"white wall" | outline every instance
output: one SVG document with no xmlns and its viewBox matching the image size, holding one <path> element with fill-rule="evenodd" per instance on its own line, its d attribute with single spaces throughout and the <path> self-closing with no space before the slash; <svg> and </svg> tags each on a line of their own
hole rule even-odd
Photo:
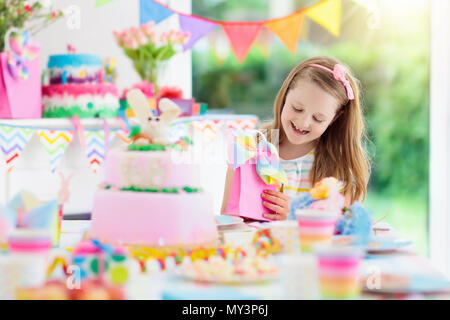
<svg viewBox="0 0 450 320">
<path fill-rule="evenodd" d="M 117 58 L 118 74 L 118 80 L 117 84 L 120 90 L 140 80 L 133 68 L 132 64 L 115 43 L 113 31 L 139 25 L 139 0 L 118 0 L 99 8 L 94 8 L 95 0 L 58 0 L 53 2 L 56 8 L 61 9 L 71 7 L 70 16 L 53 24 L 35 36 L 42 46 L 41 59 L 41 68 L 45 69 L 49 55 L 66 53 L 68 44 L 74 45 L 79 52 L 99 54 L 103 57 L 113 57 Z M 38 137 L 34 136 L 23 152 L 11 174 L 7 175 L 5 162 L 0 160 L 0 203 L 3 203 L 20 190 L 28 190 L 34 192 L 40 199 L 49 199 L 55 197 L 60 185 L 60 179 L 58 175 L 50 172 L 47 153 L 40 143 Z M 89 167 L 87 160 L 76 139 L 68 149 L 63 158 L 60 168 L 66 175 L 75 172 L 71 185 L 71 200 L 65 208 L 65 213 L 81 213 L 90 212 L 92 201 L 92 196 L 103 179 L 102 173 L 95 175 Z M 163 82 L 169 85 L 179 85 L 183 90 L 187 98 L 191 97 L 191 52 L 176 55 L 171 61 Z M 170 2 L 170 6 L 178 11 L 189 13 L 191 9 L 190 0 Z M 178 17 L 174 15 L 160 24 L 157 28 L 178 28 Z M 39 121 L 32 121 L 33 127 L 48 127 L 56 122 L 43 119 Z M 70 122 L 66 121 L 63 127 L 72 128 Z M 29 125 L 27 121 L 19 121 L 21 125 Z M 97 128 L 104 127 L 100 121 Z M 77 19 L 79 15 L 79 26 Z"/>
<path fill-rule="evenodd" d="M 139 0 L 118 0 L 98 8 L 94 8 L 95 0 L 59 0 L 53 2 L 57 9 L 71 8 L 69 16 L 56 22 L 40 32 L 36 36 L 42 47 L 41 66 L 45 70 L 49 55 L 67 53 L 67 45 L 71 44 L 75 46 L 78 52 L 99 54 L 103 57 L 115 57 L 117 61 L 118 80 L 117 85 L 121 90 L 139 81 L 139 77 L 132 67 L 132 63 L 123 53 L 114 40 L 113 31 L 120 30 L 139 25 Z M 163 83 L 180 86 L 187 97 L 191 97 L 191 52 L 187 51 L 179 54 L 172 59 L 164 79 Z M 191 0 L 182 1 L 171 1 L 170 7 L 181 12 L 191 13 Z M 174 15 L 159 24 L 157 28 L 178 28 L 178 16 Z"/>
</svg>

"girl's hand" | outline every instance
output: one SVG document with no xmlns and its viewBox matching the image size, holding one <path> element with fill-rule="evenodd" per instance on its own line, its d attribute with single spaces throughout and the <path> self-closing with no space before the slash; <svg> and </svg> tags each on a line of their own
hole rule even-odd
<svg viewBox="0 0 450 320">
<path fill-rule="evenodd" d="M 278 220 L 286 220 L 288 215 L 290 211 L 290 198 L 284 194 L 278 191 L 268 190 L 264 190 L 261 196 L 262 196 L 263 200 L 263 204 L 266 208 L 270 209 L 276 213 L 274 214 L 268 214 L 266 213 L 262 215 L 267 219 Z"/>
</svg>

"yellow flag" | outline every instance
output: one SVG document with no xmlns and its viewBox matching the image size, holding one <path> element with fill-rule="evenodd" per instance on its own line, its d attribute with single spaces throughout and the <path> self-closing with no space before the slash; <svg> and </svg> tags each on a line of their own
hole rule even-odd
<svg viewBox="0 0 450 320">
<path fill-rule="evenodd" d="M 325 28 L 331 33 L 336 36 L 339 36 L 340 32 L 341 16 L 341 0 L 327 0 L 320 3 L 305 11 L 306 15 Z"/>
<path fill-rule="evenodd" d="M 299 13 L 288 17 L 267 22 L 265 26 L 280 38 L 280 39 L 287 47 L 292 53 L 296 53 L 297 49 L 298 39 L 300 35 L 304 17 L 302 13 Z"/>
</svg>

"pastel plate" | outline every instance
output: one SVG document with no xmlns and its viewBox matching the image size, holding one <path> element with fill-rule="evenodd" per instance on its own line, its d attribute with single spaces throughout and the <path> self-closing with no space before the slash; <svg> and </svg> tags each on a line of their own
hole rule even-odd
<svg viewBox="0 0 450 320">
<path fill-rule="evenodd" d="M 371 240 L 368 245 L 367 249 L 369 253 L 380 253 L 398 250 L 402 248 L 406 247 L 412 244 L 412 241 L 406 239 L 398 238 L 391 239 L 387 239 L 380 237 L 376 237 L 376 236 L 371 239 Z"/>
<path fill-rule="evenodd" d="M 372 236 L 365 250 L 370 253 L 384 253 L 393 251 L 398 250 L 412 244 L 412 241 L 400 238 L 386 237 Z M 354 237 L 347 235 L 338 235 L 333 237 L 333 244 L 344 245 L 350 245 L 354 243 Z"/>
<path fill-rule="evenodd" d="M 272 273 L 262 274 L 257 276 L 251 277 L 236 275 L 231 276 L 226 278 L 210 277 L 204 276 L 200 276 L 194 273 L 179 270 L 176 275 L 185 280 L 203 283 L 215 284 L 220 285 L 237 285 L 254 284 L 263 283 L 276 280 L 280 277 L 278 273 Z"/>
<path fill-rule="evenodd" d="M 218 227 L 229 226 L 239 224 L 243 222 L 244 221 L 243 218 L 238 217 L 234 216 L 222 215 L 217 215 L 219 216 L 215 216 L 215 220 Z"/>
<path fill-rule="evenodd" d="M 428 275 L 414 275 L 408 276 L 397 274 L 381 274 L 380 284 L 380 288 L 369 288 L 365 286 L 361 289 L 365 292 L 376 293 L 429 293 L 450 292 L 450 281 L 444 278 Z"/>
</svg>

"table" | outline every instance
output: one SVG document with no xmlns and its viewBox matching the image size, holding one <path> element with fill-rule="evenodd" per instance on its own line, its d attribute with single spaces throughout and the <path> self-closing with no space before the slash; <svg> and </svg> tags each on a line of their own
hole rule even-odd
<svg viewBox="0 0 450 320">
<path fill-rule="evenodd" d="M 301 296 L 289 296 L 289 278 L 281 277 L 277 280 L 265 283 L 234 286 L 199 283 L 183 280 L 173 274 L 172 270 L 150 274 L 136 274 L 127 285 L 128 298 L 137 300 L 144 299 L 189 299 L 196 300 L 213 299 L 238 300 L 257 299 L 319 299 L 318 288 L 311 284 L 308 292 Z M 362 264 L 361 272 L 362 276 L 381 274 L 396 272 L 412 277 L 414 288 L 423 288 L 428 291 L 432 286 L 446 288 L 446 292 L 436 293 L 431 292 L 411 292 L 406 294 L 382 293 L 365 293 L 361 294 L 361 299 L 450 299 L 450 280 L 433 268 L 429 260 L 416 254 L 413 245 L 394 253 L 385 254 L 367 255 Z M 226 244 L 244 245 L 250 241 L 257 230 L 257 224 L 247 223 L 240 223 L 220 230 L 219 235 Z M 82 232 L 89 229 L 90 221 L 64 220 L 62 224 L 61 247 L 68 247 L 73 246 L 82 239 Z M 275 262 L 279 263 L 284 255 L 274 255 Z"/>
</svg>

